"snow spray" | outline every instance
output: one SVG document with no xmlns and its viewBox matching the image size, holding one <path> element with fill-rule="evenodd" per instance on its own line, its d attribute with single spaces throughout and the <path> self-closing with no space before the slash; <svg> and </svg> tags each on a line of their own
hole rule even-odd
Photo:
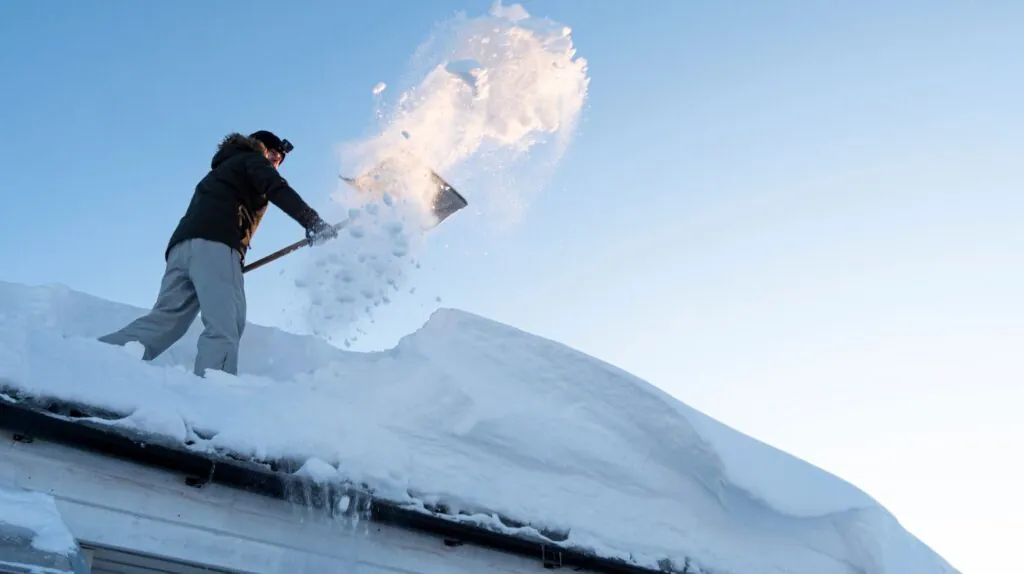
<svg viewBox="0 0 1024 574">
<path fill-rule="evenodd" d="M 377 123 L 373 135 L 343 146 L 342 163 L 346 174 L 359 175 L 395 157 L 408 158 L 439 173 L 467 195 L 471 206 L 455 217 L 487 220 L 487 229 L 513 224 L 554 169 L 573 136 L 587 96 L 589 80 L 586 60 L 577 56 L 569 27 L 547 19 L 533 17 L 520 5 L 503 6 L 498 1 L 485 16 L 471 17 L 461 14 L 439 25 L 412 57 L 403 82 L 408 85 L 391 91 L 383 81 L 372 88 Z M 331 198 L 335 216 L 352 220 L 340 238 L 316 249 L 310 267 L 296 283 L 309 297 L 308 321 L 311 332 L 330 339 L 343 336 L 346 347 L 358 338 L 358 321 L 374 319 L 374 310 L 400 294 L 410 294 L 409 275 L 419 267 L 415 255 L 431 233 L 425 222 L 431 198 L 402 180 L 402 172 L 389 174 L 395 181 L 380 194 L 359 193 L 342 182 Z M 385 99 L 392 92 L 397 94 L 392 102 Z"/>
</svg>

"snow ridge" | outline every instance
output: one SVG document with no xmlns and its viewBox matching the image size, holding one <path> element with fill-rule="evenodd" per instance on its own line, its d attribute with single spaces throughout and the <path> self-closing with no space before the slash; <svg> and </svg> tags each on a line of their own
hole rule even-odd
<svg viewBox="0 0 1024 574">
<path fill-rule="evenodd" d="M 860 490 L 826 472 L 720 424 L 628 373 L 557 343 L 457 310 L 439 309 L 423 327 L 386 352 L 349 353 L 315 340 L 255 326 L 247 327 L 239 378 L 213 373 L 201 380 L 189 373 L 198 327 L 156 364 L 143 363 L 121 349 L 96 342 L 93 338 L 143 311 L 56 287 L 31 287 L 0 283 L 0 380 L 22 392 L 79 401 L 127 414 L 125 418 L 106 423 L 156 435 L 201 449 L 233 452 L 257 459 L 286 459 L 305 465 L 301 474 L 323 481 L 366 483 L 379 498 L 426 508 L 440 505 L 460 519 L 507 531 L 549 536 L 564 545 L 656 568 L 669 562 L 718 574 L 801 573 L 830 574 L 955 573 L 944 560 L 903 529 L 891 514 Z"/>
</svg>

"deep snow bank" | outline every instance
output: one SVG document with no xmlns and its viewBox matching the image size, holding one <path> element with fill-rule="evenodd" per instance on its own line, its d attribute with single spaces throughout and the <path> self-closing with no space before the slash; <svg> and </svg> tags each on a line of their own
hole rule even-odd
<svg viewBox="0 0 1024 574">
<path fill-rule="evenodd" d="M 316 340 L 250 325 L 243 343 L 242 377 L 214 374 L 200 380 L 189 373 L 199 323 L 158 365 L 139 362 L 123 349 L 106 346 L 91 339 L 143 311 L 59 288 L 0 284 L 0 381 L 22 391 L 82 401 L 128 414 L 115 423 L 181 440 L 196 439 L 195 449 L 222 448 L 260 458 L 298 458 L 320 478 L 366 481 L 382 498 L 443 504 L 473 520 L 492 523 L 496 514 L 557 534 L 568 544 L 652 566 L 664 558 L 718 573 L 947 573 L 955 570 L 900 526 L 889 513 L 861 491 L 834 476 L 717 423 L 631 375 L 563 346 L 457 310 L 438 310 L 423 328 L 386 352 L 364 354 L 341 351 Z"/>
</svg>

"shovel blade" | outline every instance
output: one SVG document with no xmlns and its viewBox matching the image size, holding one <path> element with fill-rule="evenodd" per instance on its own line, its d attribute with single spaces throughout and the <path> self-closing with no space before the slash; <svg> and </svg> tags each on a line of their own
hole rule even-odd
<svg viewBox="0 0 1024 574">
<path fill-rule="evenodd" d="M 394 160 L 384 160 L 374 168 L 357 177 L 338 176 L 344 181 L 359 191 L 376 195 L 391 193 L 400 197 L 412 195 L 421 199 L 430 209 L 435 219 L 434 226 L 438 225 L 449 217 L 467 206 L 468 202 L 456 189 L 432 169 L 420 165 L 407 162 L 400 163 Z"/>
</svg>

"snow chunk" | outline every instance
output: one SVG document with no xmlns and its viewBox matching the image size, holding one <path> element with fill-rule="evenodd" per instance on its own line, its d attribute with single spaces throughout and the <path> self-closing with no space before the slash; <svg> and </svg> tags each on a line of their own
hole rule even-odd
<svg viewBox="0 0 1024 574">
<path fill-rule="evenodd" d="M 327 483 L 338 479 L 338 471 L 334 467 L 320 459 L 314 457 L 307 460 L 295 474 L 312 479 L 315 483 Z"/>
<path fill-rule="evenodd" d="M 374 87 L 372 91 L 373 95 L 378 95 L 383 92 L 386 88 L 386 84 L 383 82 L 378 82 Z"/>
<path fill-rule="evenodd" d="M 31 546 L 39 551 L 71 556 L 78 551 L 77 542 L 64 523 L 53 498 L 43 493 L 11 488 L 0 485 L 0 523 L 25 529 L 32 532 Z"/>
<path fill-rule="evenodd" d="M 499 0 L 492 4 L 490 14 L 496 17 L 515 22 L 527 19 L 529 15 L 525 9 L 521 4 L 514 4 L 510 6 L 503 6 Z"/>
</svg>

